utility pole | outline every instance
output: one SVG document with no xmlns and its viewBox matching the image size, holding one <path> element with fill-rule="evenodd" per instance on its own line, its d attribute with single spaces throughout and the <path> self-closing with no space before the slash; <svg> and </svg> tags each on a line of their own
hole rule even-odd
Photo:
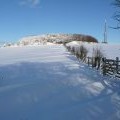
<svg viewBox="0 0 120 120">
<path fill-rule="evenodd" d="M 104 30 L 104 39 L 102 43 L 107 43 L 107 20 L 105 18 Z"/>
</svg>

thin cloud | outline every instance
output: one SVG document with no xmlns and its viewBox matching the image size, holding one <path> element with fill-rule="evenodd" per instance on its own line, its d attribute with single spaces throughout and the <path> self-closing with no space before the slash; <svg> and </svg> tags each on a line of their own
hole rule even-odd
<svg viewBox="0 0 120 120">
<path fill-rule="evenodd" d="M 24 6 L 35 7 L 39 6 L 40 2 L 40 0 L 21 0 L 20 5 Z"/>
</svg>

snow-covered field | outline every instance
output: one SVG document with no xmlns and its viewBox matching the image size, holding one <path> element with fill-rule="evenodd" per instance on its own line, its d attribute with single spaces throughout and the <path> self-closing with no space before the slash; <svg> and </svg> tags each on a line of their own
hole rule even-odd
<svg viewBox="0 0 120 120">
<path fill-rule="evenodd" d="M 86 65 L 78 62 L 76 58 L 66 51 L 64 47 L 60 45 L 45 45 L 43 46 L 36 46 L 38 47 L 33 46 L 4 48 L 0 48 L 0 120 L 120 120 L 120 91 L 119 80 L 114 79 L 102 76 L 99 72 L 94 70 L 90 68 Z"/>
</svg>

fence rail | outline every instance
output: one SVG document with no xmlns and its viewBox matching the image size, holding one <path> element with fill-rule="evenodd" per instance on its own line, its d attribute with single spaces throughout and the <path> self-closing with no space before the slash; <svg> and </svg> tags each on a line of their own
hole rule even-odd
<svg viewBox="0 0 120 120">
<path fill-rule="evenodd" d="M 98 69 L 102 69 L 101 70 L 104 76 L 105 75 L 109 75 L 120 78 L 120 61 L 118 57 L 117 56 L 115 60 L 112 59 L 100 58 L 99 59 L 91 57 L 87 57 L 88 60 L 87 61 L 88 66 L 95 67 Z"/>
<path fill-rule="evenodd" d="M 119 77 L 120 79 L 120 61 L 118 57 L 117 56 L 115 60 L 103 58 L 103 72 L 104 70 L 103 74 L 106 75 L 111 75 L 117 77 Z"/>
</svg>

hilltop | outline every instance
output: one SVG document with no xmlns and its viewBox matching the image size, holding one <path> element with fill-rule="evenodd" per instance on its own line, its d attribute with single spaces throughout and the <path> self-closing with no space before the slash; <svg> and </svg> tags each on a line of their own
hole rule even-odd
<svg viewBox="0 0 120 120">
<path fill-rule="evenodd" d="M 22 38 L 15 44 L 14 45 L 21 46 L 32 45 L 38 45 L 50 43 L 58 44 L 62 44 L 74 41 L 80 41 L 89 42 L 93 42 L 97 43 L 98 41 L 97 39 L 89 35 L 77 34 L 45 34 L 43 35 L 36 35 L 24 37 Z M 13 44 L 7 44 L 4 46 L 9 46 L 13 45 Z"/>
<path fill-rule="evenodd" d="M 29 45 L 27 44 L 39 43 L 43 42 L 44 43 L 48 42 L 57 43 L 59 44 L 73 41 L 81 41 L 94 42 L 98 42 L 96 38 L 93 37 L 88 35 L 76 34 L 47 34 L 45 35 L 41 35 L 33 36 L 29 36 L 25 37 L 20 40 L 20 44 Z"/>
</svg>

